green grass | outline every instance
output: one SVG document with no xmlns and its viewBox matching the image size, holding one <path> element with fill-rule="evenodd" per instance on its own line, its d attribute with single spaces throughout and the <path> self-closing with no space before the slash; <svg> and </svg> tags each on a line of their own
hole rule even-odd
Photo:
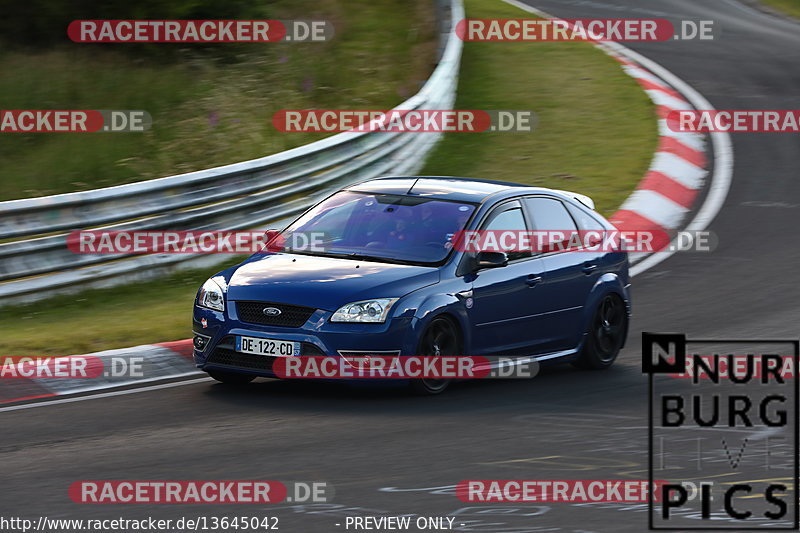
<svg viewBox="0 0 800 533">
<path fill-rule="evenodd" d="M 143 133 L 3 134 L 0 146 L 0 200 L 37 196 L 109 186 L 207 168 L 275 153 L 321 138 L 325 134 L 277 132 L 270 117 L 280 109 L 320 107 L 381 109 L 393 107 L 415 92 L 432 71 L 438 37 L 429 0 L 273 0 L 266 8 L 274 19 L 326 19 L 333 22 L 336 36 L 328 43 L 283 43 L 236 45 L 237 58 L 217 57 L 187 45 L 167 61 L 147 56 L 141 58 L 102 45 L 69 44 L 42 51 L 0 50 L 0 101 L 3 109 L 143 109 L 153 117 L 153 129 Z"/>
<path fill-rule="evenodd" d="M 456 107 L 460 109 L 532 109 L 538 116 L 537 128 L 531 133 L 448 133 L 430 156 L 422 173 L 430 175 L 450 175 L 509 180 L 527 184 L 571 190 L 589 195 L 595 200 L 599 211 L 609 214 L 615 210 L 643 176 L 649 164 L 657 142 L 656 116 L 652 103 L 636 82 L 624 73 L 616 61 L 589 44 L 580 42 L 466 42 L 464 48 Z M 466 0 L 468 18 L 522 18 L 530 15 L 508 4 L 491 0 Z"/>
<path fill-rule="evenodd" d="M 794 17 L 800 18 L 800 0 L 762 0 L 765 4 Z"/>
<path fill-rule="evenodd" d="M 507 179 L 570 189 L 592 195 L 605 213 L 615 209 L 643 176 L 656 145 L 655 114 L 651 104 L 634 80 L 624 74 L 618 64 L 600 51 L 584 43 L 465 43 L 457 107 L 468 109 L 533 109 L 540 117 L 535 133 L 478 134 L 458 133 L 447 135 L 431 156 L 424 173 Z M 0 308 L 0 354 L 14 355 L 70 354 L 179 339 L 189 337 L 192 300 L 199 285 L 217 269 L 178 273 L 166 279 L 139 285 L 89 291 L 77 296 L 63 296 L 28 306 Z M 477 19 L 528 16 L 509 5 L 490 0 L 467 0 L 468 16 Z"/>
</svg>

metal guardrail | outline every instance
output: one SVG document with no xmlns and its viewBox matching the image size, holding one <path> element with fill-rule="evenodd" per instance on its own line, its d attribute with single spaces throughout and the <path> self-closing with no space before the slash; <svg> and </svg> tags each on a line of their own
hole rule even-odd
<svg viewBox="0 0 800 533">
<path fill-rule="evenodd" d="M 346 184 L 386 174 L 412 174 L 421 167 L 428 152 L 442 135 L 437 133 L 344 132 L 304 146 L 257 159 L 195 172 L 101 189 L 43 197 L 0 202 L 0 238 L 7 242 L 0 244 L 0 304 L 40 299 L 57 293 L 72 292 L 88 287 L 108 286 L 163 273 L 180 266 L 204 266 L 221 261 L 221 256 L 74 254 L 65 245 L 69 231 L 85 229 L 130 230 L 230 230 L 275 227 L 306 209 L 321 197 Z M 434 71 L 418 93 L 394 109 L 451 109 L 455 99 L 462 45 L 454 30 L 456 22 L 464 18 L 462 0 L 438 0 L 437 10 L 442 35 L 439 61 Z"/>
</svg>

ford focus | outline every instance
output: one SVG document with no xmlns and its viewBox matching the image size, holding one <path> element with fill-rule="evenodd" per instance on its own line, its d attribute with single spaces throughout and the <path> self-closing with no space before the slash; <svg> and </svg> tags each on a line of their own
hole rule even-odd
<svg viewBox="0 0 800 533">
<path fill-rule="evenodd" d="M 209 278 L 197 293 L 193 315 L 194 359 L 198 367 L 219 381 L 240 385 L 259 377 L 276 377 L 273 368 L 276 359 L 309 356 L 347 357 L 362 354 L 394 356 L 504 356 L 506 361 L 562 361 L 593 370 L 611 366 L 625 342 L 631 309 L 628 258 L 624 249 L 581 245 L 516 246 L 506 249 L 472 249 L 464 244 L 464 235 L 523 234 L 530 231 L 558 235 L 611 231 L 615 228 L 594 210 L 590 199 L 579 194 L 498 181 L 436 177 L 384 177 L 351 185 L 322 200 L 270 239 L 278 243 Z M 449 386 L 447 379 L 411 379 L 407 384 L 416 392 L 435 395 Z"/>
</svg>

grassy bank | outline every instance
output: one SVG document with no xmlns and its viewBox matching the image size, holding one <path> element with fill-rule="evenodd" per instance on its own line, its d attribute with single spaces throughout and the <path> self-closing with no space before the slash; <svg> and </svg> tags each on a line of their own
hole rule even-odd
<svg viewBox="0 0 800 533">
<path fill-rule="evenodd" d="M 216 268 L 178 272 L 166 278 L 139 284 L 87 291 L 78 295 L 60 296 L 29 305 L 0 308 L 0 327 L 4 333 L 0 345 L 0 354 L 7 356 L 53 356 L 86 353 L 108 349 L 186 338 L 191 334 L 191 309 L 193 298 L 203 281 L 228 265 L 222 265 Z M 239 261 L 231 260 L 229 265 Z"/>
<path fill-rule="evenodd" d="M 323 43 L 279 43 L 236 45 L 236 57 L 214 55 L 190 45 L 159 45 L 173 47 L 169 59 L 141 57 L 99 44 L 60 44 L 44 49 L 0 49 L 0 99 L 4 109 L 139 109 L 148 111 L 153 119 L 152 129 L 144 133 L 3 134 L 0 150 L 0 201 L 109 186 L 212 167 L 267 155 L 316 140 L 321 134 L 277 132 L 270 119 L 277 110 L 299 108 L 390 108 L 416 92 L 433 68 L 438 38 L 430 0 L 323 0 L 274 0 L 264 7 L 266 19 L 329 19 L 336 27 L 333 40 Z"/>
<path fill-rule="evenodd" d="M 794 17 L 800 19 L 800 0 L 762 0 L 763 3 L 782 12 Z"/>
</svg>

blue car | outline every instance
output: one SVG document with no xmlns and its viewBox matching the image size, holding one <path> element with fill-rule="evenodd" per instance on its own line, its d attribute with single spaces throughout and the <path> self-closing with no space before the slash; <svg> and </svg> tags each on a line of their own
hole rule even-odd
<svg viewBox="0 0 800 533">
<path fill-rule="evenodd" d="M 512 236 L 535 230 L 543 233 L 613 231 L 614 227 L 594 210 L 590 199 L 579 194 L 498 181 L 443 177 L 385 177 L 357 183 L 335 193 L 301 215 L 280 234 L 274 246 L 208 279 L 197 293 L 193 317 L 195 365 L 223 383 L 244 384 L 259 376 L 274 377 L 273 364 L 278 357 L 385 355 L 393 356 L 426 355 L 502 356 L 520 362 L 559 360 L 592 369 L 608 369 L 625 343 L 631 309 L 627 252 L 620 248 L 582 246 L 513 247 L 507 251 L 469 249 L 460 237 L 510 231 Z M 413 379 L 408 384 L 417 393 L 434 394 L 444 391 L 449 382 L 443 379 Z"/>
</svg>

